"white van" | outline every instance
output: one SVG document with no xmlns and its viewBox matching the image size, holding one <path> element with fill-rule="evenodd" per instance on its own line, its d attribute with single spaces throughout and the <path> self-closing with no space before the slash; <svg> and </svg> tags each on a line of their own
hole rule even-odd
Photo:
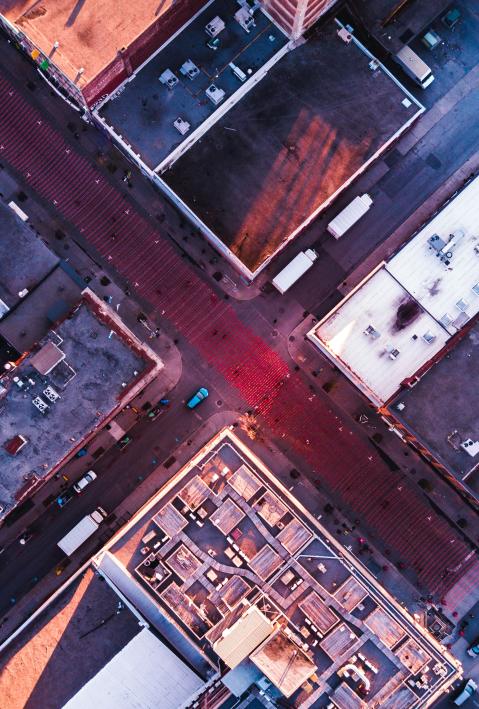
<svg viewBox="0 0 479 709">
<path fill-rule="evenodd" d="M 425 89 L 434 81 L 434 77 L 430 68 L 410 47 L 406 45 L 394 56 L 394 59 L 402 68 L 421 88 Z"/>
</svg>

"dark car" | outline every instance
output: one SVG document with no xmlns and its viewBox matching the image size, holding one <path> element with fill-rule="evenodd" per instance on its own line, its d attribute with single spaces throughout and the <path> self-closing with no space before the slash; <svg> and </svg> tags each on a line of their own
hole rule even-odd
<svg viewBox="0 0 479 709">
<path fill-rule="evenodd" d="M 59 496 L 58 496 L 56 500 L 58 505 L 62 508 L 63 507 L 74 498 L 74 494 L 73 489 L 68 489 L 63 493 Z"/>
<path fill-rule="evenodd" d="M 125 448 L 128 445 L 133 441 L 132 437 L 128 435 L 124 435 L 117 443 L 117 447 L 121 449 Z"/>
</svg>

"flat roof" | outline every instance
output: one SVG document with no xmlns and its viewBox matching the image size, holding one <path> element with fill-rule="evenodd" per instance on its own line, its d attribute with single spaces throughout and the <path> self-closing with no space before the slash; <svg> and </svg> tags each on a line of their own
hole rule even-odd
<svg viewBox="0 0 479 709">
<path fill-rule="evenodd" d="M 443 684 L 457 672 L 446 653 L 410 621 L 375 581 L 364 577 L 361 569 L 325 531 L 232 432 L 225 428 L 199 451 L 106 546 L 94 562 L 145 615 L 170 640 L 171 628 L 205 657 L 214 669 L 244 661 L 243 633 L 248 638 L 250 659 L 299 707 L 307 694 L 301 685 L 307 680 L 314 692 L 323 691 L 324 685 L 337 686 L 337 669 L 346 665 L 354 651 L 363 672 L 371 676 L 371 695 L 379 703 L 411 677 L 403 655 L 371 633 L 367 621 L 371 616 L 380 630 L 385 626 L 397 628 L 401 641 L 413 640 L 431 659 L 431 668 L 436 662 L 445 667 L 444 677 L 427 670 L 431 693 L 440 692 Z M 224 532 L 215 524 L 216 512 L 230 498 L 244 514 L 233 529 Z M 267 546 L 278 555 L 279 565 L 265 573 L 265 579 L 253 570 L 252 560 Z M 301 544 L 289 552 L 280 533 L 295 519 Z M 198 478 L 206 484 L 207 496 L 202 493 L 200 505 L 185 503 L 185 491 L 199 490 Z M 266 520 L 259 512 L 258 502 L 265 497 L 280 515 Z M 321 649 L 324 642 L 334 657 Z M 172 524 L 172 508 L 179 518 Z M 375 677 L 367 662 L 377 667 Z M 180 642 L 174 645 L 183 653 Z M 168 514 L 158 514 L 167 507 Z"/>
<path fill-rule="evenodd" d="M 18 294 L 26 289 L 31 292 L 55 267 L 60 260 L 10 208 L 0 201 L 0 235 L 2 246 L 2 250 L 0 262 L 0 299 L 11 309 L 17 305 L 23 298 Z M 2 316 L 2 308 L 0 308 L 0 319 Z"/>
<path fill-rule="evenodd" d="M 273 683 L 286 697 L 290 697 L 304 682 L 310 678 L 317 668 L 308 656 L 290 639 L 283 632 L 278 632 L 251 654 L 251 660 Z"/>
<path fill-rule="evenodd" d="M 372 57 L 354 40 L 347 44 L 337 36 L 338 26 L 332 21 L 312 34 L 308 41 L 283 56 L 257 85 L 161 176 L 164 181 L 230 251 L 250 275 L 262 267 L 310 217 L 321 210 L 424 109 L 381 68 L 373 71 L 369 67 Z"/>
<path fill-rule="evenodd" d="M 72 279 L 64 269 L 61 262 L 47 276 L 0 321 L 0 332 L 19 352 L 26 352 L 32 349 L 36 343 L 40 341 L 51 327 L 55 320 L 60 319 L 59 315 L 70 312 L 81 297 L 81 292 L 85 287 Z"/>
<path fill-rule="evenodd" d="M 434 0 L 434 4 L 429 2 L 421 3 L 398 3 L 398 0 L 354 0 L 355 7 L 363 22 L 378 38 L 386 46 L 393 52 L 397 52 L 415 36 L 430 22 L 443 12 L 451 4 L 450 0 Z M 396 10 L 393 18 L 391 14 Z M 389 16 L 392 20 L 387 22 Z"/>
<path fill-rule="evenodd" d="M 422 306 L 427 311 L 453 334 L 479 311 L 479 177 L 475 177 L 459 194 L 454 197 L 412 238 L 387 262 L 386 268 Z M 437 235 L 440 239 L 429 240 Z"/>
<path fill-rule="evenodd" d="M 98 705 L 103 709 L 130 709 L 134 707 L 143 708 L 159 706 L 163 709 L 179 709 L 192 701 L 193 697 L 204 684 L 203 680 L 145 627 L 140 632 L 86 683 L 77 694 L 64 705 L 64 709 L 83 709 L 88 706 Z"/>
<path fill-rule="evenodd" d="M 91 4 L 74 0 L 42 0 L 41 5 L 30 0 L 0 0 L 0 12 L 15 26 L 28 36 L 38 49 L 51 59 L 66 76 L 82 89 L 116 58 L 121 49 L 128 46 L 140 35 L 178 4 L 175 0 L 163 0 L 155 3 L 150 0 L 97 0 Z M 56 41 L 60 42 L 58 49 L 54 50 L 53 46 Z M 82 74 L 77 75 L 81 66 L 84 70 Z"/>
<path fill-rule="evenodd" d="M 452 348 L 423 375 L 415 386 L 401 391 L 388 407 L 392 415 L 408 429 L 420 443 L 426 446 L 439 462 L 479 498 L 479 470 L 474 470 L 479 464 L 479 453 L 471 457 L 459 444 L 468 439 L 479 442 L 479 390 L 476 384 L 479 380 L 479 321 L 473 325 Z"/>
<path fill-rule="evenodd" d="M 308 333 L 308 337 L 323 351 L 334 360 L 338 367 L 379 407 L 397 392 L 404 380 L 414 375 L 421 366 L 443 348 L 450 336 L 447 331 L 413 299 L 383 266 L 369 277 Z"/>
<path fill-rule="evenodd" d="M 73 582 L 22 632 L 3 650 L 0 662 L 0 689 L 3 705 L 13 709 L 23 709 L 28 706 L 43 707 L 61 707 L 70 699 L 140 632 L 138 618 L 123 604 L 119 612 L 119 597 L 90 567 Z"/>
<path fill-rule="evenodd" d="M 100 117 L 130 144 L 132 149 L 150 169 L 154 170 L 196 129 L 243 87 L 243 83 L 234 75 L 229 65 L 232 61 L 249 79 L 288 42 L 287 38 L 260 10 L 254 14 L 255 25 L 247 33 L 233 17 L 240 8 L 236 0 L 214 0 L 171 41 L 166 44 L 123 88 L 120 96 L 111 98 L 99 111 Z M 219 46 L 215 51 L 206 45 L 211 38 L 205 31 L 205 25 L 216 17 L 220 17 L 226 27 L 218 34 Z M 208 97 L 205 91 L 212 83 L 226 93 L 223 101 L 217 107 Z M 179 81 L 172 89 L 161 83 L 160 77 L 168 68 Z M 191 79 L 180 70 L 189 59 L 199 72 Z M 178 117 L 190 124 L 189 132 L 184 136 L 175 128 L 174 123 Z"/>
<path fill-rule="evenodd" d="M 119 406 L 120 400 L 132 385 L 144 376 L 150 362 L 132 345 L 136 338 L 127 330 L 122 330 L 109 315 L 110 310 L 92 294 L 85 294 L 77 309 L 53 330 L 49 331 L 33 352 L 22 360 L 17 368 L 1 379 L 2 427 L 0 442 L 0 501 L 6 514 L 34 483 L 48 477 L 52 470 L 74 450 L 88 434 L 96 430 L 104 419 Z M 54 343 L 66 357 L 46 375 L 41 375 L 31 362 L 35 353 L 49 343 Z M 7 453 L 3 445 L 19 434 L 27 439 L 27 444 L 15 457 Z M 34 401 L 46 407 L 44 414 L 37 408 Z M 131 335 L 131 344 L 126 343 L 125 333 Z M 17 376 L 22 382 L 21 388 L 13 380 Z"/>
</svg>

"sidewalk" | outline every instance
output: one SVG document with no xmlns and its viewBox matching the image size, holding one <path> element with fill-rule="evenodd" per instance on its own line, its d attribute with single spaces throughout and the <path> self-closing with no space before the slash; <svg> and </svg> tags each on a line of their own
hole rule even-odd
<svg viewBox="0 0 479 709">
<path fill-rule="evenodd" d="M 291 357 L 317 389 L 322 388 L 327 385 L 329 397 L 344 413 L 349 419 L 348 424 L 357 428 L 360 434 L 369 438 L 372 444 L 388 456 L 398 469 L 416 483 L 421 479 L 428 479 L 433 485 L 432 492 L 421 491 L 442 514 L 447 517 L 476 549 L 479 541 L 477 533 L 477 514 L 456 491 L 441 477 L 440 473 L 422 459 L 416 451 L 391 431 L 374 409 L 372 405 L 333 365 L 309 340 L 305 340 L 305 336 L 315 323 L 315 318 L 309 315 L 291 334 L 294 339 L 289 338 L 288 349 Z M 368 418 L 363 424 L 353 421 L 362 413 Z M 457 526 L 458 518 L 464 518 L 468 524 L 464 527 Z"/>
</svg>

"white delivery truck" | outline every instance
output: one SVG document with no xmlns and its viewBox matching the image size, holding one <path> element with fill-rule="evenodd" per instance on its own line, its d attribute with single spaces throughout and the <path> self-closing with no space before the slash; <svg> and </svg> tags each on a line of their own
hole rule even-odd
<svg viewBox="0 0 479 709">
<path fill-rule="evenodd" d="M 417 84 L 424 89 L 428 87 L 434 80 L 434 77 L 430 68 L 410 47 L 406 45 L 393 57 L 394 59 L 413 80 Z"/>
<path fill-rule="evenodd" d="M 282 294 L 283 294 L 305 273 L 311 268 L 318 255 L 313 249 L 308 249 L 305 251 L 300 253 L 284 268 L 278 273 L 272 281 L 273 286 Z"/>
<path fill-rule="evenodd" d="M 332 220 L 327 226 L 327 230 L 334 238 L 339 239 L 363 216 L 367 213 L 373 202 L 372 198 L 367 193 L 357 197 Z"/>
<path fill-rule="evenodd" d="M 70 556 L 95 532 L 108 514 L 100 507 L 90 514 L 85 516 L 73 529 L 58 542 L 58 545 L 66 555 Z"/>
</svg>

